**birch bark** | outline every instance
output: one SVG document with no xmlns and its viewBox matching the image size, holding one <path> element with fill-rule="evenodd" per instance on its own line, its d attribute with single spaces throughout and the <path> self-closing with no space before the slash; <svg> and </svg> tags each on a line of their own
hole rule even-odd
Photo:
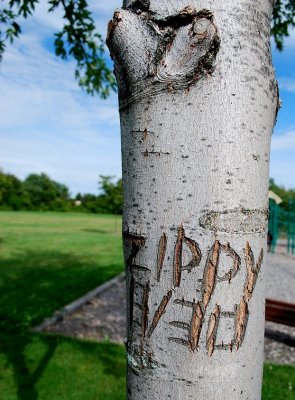
<svg viewBox="0 0 295 400">
<path fill-rule="evenodd" d="M 259 400 L 261 395 L 264 325 L 263 255 L 266 248 L 269 156 L 270 139 L 276 115 L 278 96 L 271 59 L 269 39 L 272 1 L 228 0 L 224 2 L 209 0 L 127 0 L 109 24 L 108 43 L 115 62 L 115 72 L 118 80 L 122 139 L 124 202 L 123 230 L 128 292 L 128 328 L 126 341 L 128 365 L 127 399 L 132 400 L 172 399 L 177 400 L 202 399 Z"/>
</svg>

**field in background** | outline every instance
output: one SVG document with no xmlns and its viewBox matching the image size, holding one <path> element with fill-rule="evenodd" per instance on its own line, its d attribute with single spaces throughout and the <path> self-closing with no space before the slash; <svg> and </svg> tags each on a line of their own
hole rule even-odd
<svg viewBox="0 0 295 400">
<path fill-rule="evenodd" d="M 111 344 L 106 342 L 101 344 L 77 341 L 31 333 L 29 329 L 51 315 L 55 311 L 123 271 L 123 264 L 121 238 L 121 218 L 117 216 L 57 213 L 0 212 L 0 398 L 4 400 L 89 400 L 93 399 L 120 400 L 124 398 L 125 367 L 124 350 L 121 346 Z"/>
<path fill-rule="evenodd" d="M 4 400 L 125 400 L 125 364 L 124 347 L 106 342 L 99 343 L 31 333 L 30 328 L 36 325 L 55 311 L 123 271 L 123 263 L 121 237 L 121 218 L 117 216 L 71 213 L 0 212 L 0 398 Z M 294 381 L 295 367 L 268 366 L 265 369 L 263 400 L 287 400 L 295 399 L 290 383 Z"/>
<path fill-rule="evenodd" d="M 42 321 L 45 316 L 49 316 L 56 310 L 123 271 L 123 265 L 121 235 L 121 217 L 107 215 L 101 216 L 86 214 L 14 212 L 0 212 L 0 258 L 1 262 L 0 285 L 1 290 L 0 313 L 5 313 L 6 318 L 15 319 L 23 325 L 30 326 Z"/>
</svg>

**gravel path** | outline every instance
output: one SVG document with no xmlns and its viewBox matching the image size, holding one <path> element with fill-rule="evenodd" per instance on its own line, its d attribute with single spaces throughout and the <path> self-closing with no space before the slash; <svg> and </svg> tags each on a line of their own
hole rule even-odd
<svg viewBox="0 0 295 400">
<path fill-rule="evenodd" d="M 57 322 L 46 327 L 43 331 L 48 332 L 52 332 L 83 339 L 102 340 L 106 339 L 123 344 L 125 333 L 126 305 L 126 291 L 125 287 L 126 283 L 125 278 L 121 277 L 111 286 L 100 294 L 89 300 L 75 311 L 67 315 Z"/>
<path fill-rule="evenodd" d="M 265 265 L 266 297 L 291 303 L 295 303 L 295 255 L 290 255 L 286 254 L 286 248 L 282 246 L 277 246 L 275 254 L 268 254 Z M 265 356 L 267 361 L 279 364 L 295 364 L 295 329 L 284 325 L 266 321 L 265 338 Z"/>
<path fill-rule="evenodd" d="M 108 339 L 122 344 L 125 336 L 125 317 L 126 311 L 125 288 L 125 281 L 124 277 L 119 277 L 109 288 L 86 302 L 73 312 L 61 318 L 56 322 L 42 329 L 42 331 L 62 334 L 79 338 L 97 340 Z M 265 266 L 266 288 L 266 296 L 269 298 L 295 303 L 295 256 L 286 255 L 283 248 L 278 248 L 277 254 L 268 254 L 266 260 Z M 265 341 L 265 357 L 266 361 L 279 364 L 295 364 L 295 332 L 294 328 L 270 322 L 266 322 Z"/>
<path fill-rule="evenodd" d="M 266 292 L 266 297 L 291 303 L 295 303 L 295 255 L 289 255 L 285 253 L 285 248 L 281 246 L 278 246 L 275 254 L 267 254 L 265 266 Z"/>
</svg>

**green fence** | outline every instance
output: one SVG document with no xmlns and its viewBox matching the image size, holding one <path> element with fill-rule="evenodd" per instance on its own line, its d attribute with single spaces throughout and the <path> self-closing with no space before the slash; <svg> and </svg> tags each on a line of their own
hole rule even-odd
<svg viewBox="0 0 295 400">
<path fill-rule="evenodd" d="M 287 249 L 288 253 L 295 254 L 295 201 L 293 200 L 288 202 L 288 208 L 284 209 L 277 204 L 273 199 L 269 199 L 269 212 L 268 241 L 271 253 L 274 253 L 278 243 L 278 239 L 283 239 L 287 240 Z"/>
</svg>

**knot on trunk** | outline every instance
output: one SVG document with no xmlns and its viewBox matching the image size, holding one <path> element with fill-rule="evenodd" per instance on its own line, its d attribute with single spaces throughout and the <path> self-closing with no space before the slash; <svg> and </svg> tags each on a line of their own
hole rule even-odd
<svg viewBox="0 0 295 400">
<path fill-rule="evenodd" d="M 149 10 L 148 1 L 135 1 L 125 10 L 116 11 L 113 19 L 110 23 L 107 41 L 112 56 L 115 60 L 115 71 L 119 85 L 121 102 L 132 97 L 136 97 L 165 90 L 174 90 L 185 89 L 203 77 L 210 75 L 213 71 L 215 59 L 219 49 L 220 41 L 212 12 L 208 10 L 197 11 L 189 5 L 174 15 L 159 19 Z"/>
</svg>

